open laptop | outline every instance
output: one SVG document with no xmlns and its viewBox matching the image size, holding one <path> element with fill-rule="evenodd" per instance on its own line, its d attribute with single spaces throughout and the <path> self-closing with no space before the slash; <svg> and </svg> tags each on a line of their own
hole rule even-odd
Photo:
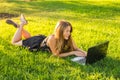
<svg viewBox="0 0 120 80">
<path fill-rule="evenodd" d="M 106 41 L 106 42 L 99 44 L 95 46 L 89 48 L 87 52 L 87 56 L 85 57 L 77 57 L 70 59 L 74 62 L 75 62 L 79 63 L 83 65 L 88 64 L 92 64 L 104 58 L 107 54 L 107 52 L 109 41 Z"/>
</svg>

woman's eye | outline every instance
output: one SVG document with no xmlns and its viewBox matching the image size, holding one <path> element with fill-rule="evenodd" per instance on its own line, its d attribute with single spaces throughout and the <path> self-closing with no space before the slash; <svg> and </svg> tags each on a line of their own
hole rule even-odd
<svg viewBox="0 0 120 80">
<path fill-rule="evenodd" d="M 69 30 L 66 32 L 71 32 Z"/>
</svg>

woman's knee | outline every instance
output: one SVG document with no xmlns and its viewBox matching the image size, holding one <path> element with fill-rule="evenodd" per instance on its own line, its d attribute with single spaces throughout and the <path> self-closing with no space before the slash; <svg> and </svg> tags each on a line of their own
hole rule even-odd
<svg viewBox="0 0 120 80">
<path fill-rule="evenodd" d="M 22 40 L 20 41 L 13 41 L 13 39 L 11 43 L 14 45 L 22 46 Z"/>
<path fill-rule="evenodd" d="M 16 42 L 13 40 L 10 42 L 14 45 Z"/>
</svg>

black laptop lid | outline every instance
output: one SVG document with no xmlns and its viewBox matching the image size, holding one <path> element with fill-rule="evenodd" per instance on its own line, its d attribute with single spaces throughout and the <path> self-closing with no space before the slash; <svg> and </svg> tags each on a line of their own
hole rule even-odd
<svg viewBox="0 0 120 80">
<path fill-rule="evenodd" d="M 109 41 L 106 41 L 106 42 L 99 44 L 88 49 L 88 51 L 86 59 L 86 64 L 90 64 L 95 63 L 95 62 L 100 60 L 105 57 L 107 53 L 107 49 L 108 47 Z"/>
</svg>

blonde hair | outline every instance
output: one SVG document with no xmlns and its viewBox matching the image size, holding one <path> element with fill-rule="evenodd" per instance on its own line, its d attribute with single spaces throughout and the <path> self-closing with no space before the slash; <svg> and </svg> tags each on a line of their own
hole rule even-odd
<svg viewBox="0 0 120 80">
<path fill-rule="evenodd" d="M 68 40 L 65 40 L 63 36 L 63 33 L 65 29 L 69 26 L 71 28 L 70 33 L 73 31 L 72 30 L 72 25 L 68 22 L 64 20 L 62 20 L 58 22 L 55 28 L 55 32 L 54 33 L 56 41 L 56 48 L 55 48 L 58 52 L 59 53 L 67 52 L 72 51 L 74 50 L 73 43 L 72 39 L 71 34 L 70 35 Z"/>
</svg>

